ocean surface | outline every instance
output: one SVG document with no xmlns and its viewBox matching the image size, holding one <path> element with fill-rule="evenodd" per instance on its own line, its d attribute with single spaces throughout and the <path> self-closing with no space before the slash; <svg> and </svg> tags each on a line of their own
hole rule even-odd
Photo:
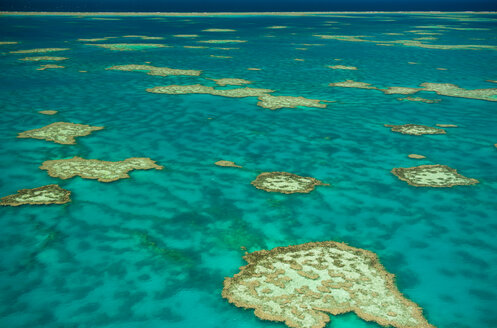
<svg viewBox="0 0 497 328">
<path fill-rule="evenodd" d="M 348 14 L 303 16 L 149 17 L 115 17 L 111 20 L 95 20 L 90 17 L 0 16 L 0 41 L 16 41 L 20 43 L 0 46 L 0 198 L 24 189 L 56 183 L 72 192 L 72 202 L 64 205 L 0 207 L 0 327 L 217 328 L 284 328 L 285 324 L 259 320 L 251 310 L 238 309 L 221 297 L 224 278 L 238 273 L 244 252 L 315 241 L 339 241 L 377 253 L 386 270 L 396 275 L 397 287 L 408 298 L 421 306 L 429 323 L 442 328 L 497 327 L 497 147 L 497 102 L 443 96 L 427 91 L 413 96 L 442 100 L 434 104 L 397 100 L 404 95 L 386 95 L 379 91 L 330 87 L 328 83 L 352 80 L 383 86 L 416 87 L 423 82 L 452 83 L 466 89 L 497 88 L 497 67 L 497 50 L 449 50 L 324 39 L 313 35 L 363 35 L 375 40 L 410 40 L 421 37 L 437 37 L 422 43 L 497 45 L 497 15 Z M 213 86 L 218 78 L 242 78 L 253 82 L 250 87 L 274 89 L 274 95 L 298 96 L 331 101 L 326 108 L 285 108 L 272 111 L 257 106 L 257 98 L 230 98 L 208 95 L 170 95 L 149 93 L 144 90 L 155 86 L 199 84 Z M 113 161 L 134 157 L 150 157 L 165 169 L 129 172 L 131 177 L 107 184 L 77 177 L 65 180 L 53 178 L 39 168 L 43 161 L 75 157 Z M 445 164 L 481 182 L 477 185 L 448 188 L 412 187 L 389 172 L 395 167 L 410 167 L 424 164 Z M 304 194 L 269 193 L 250 185 L 260 172 L 283 171 L 316 178 L 332 185 Z M 57 122 L 72 122 L 106 127 L 79 139 L 75 145 L 63 145 L 41 140 L 16 138 L 18 133 Z M 111 71 L 108 66 L 147 63 L 160 67 L 202 70 L 201 76 L 151 76 L 141 72 Z M 411 136 L 392 132 L 383 124 L 457 124 L 444 135 Z M 117 52 L 86 44 L 90 43 L 163 43 L 172 47 Z M 333 317 L 327 327 L 342 328 L 381 327 L 350 314 Z M 68 56 L 63 69 L 36 70 L 43 62 L 23 62 L 20 57 L 45 56 Z M 14 54 L 10 51 L 36 48 L 67 48 L 71 50 L 44 54 Z M 198 40 L 247 40 L 238 44 L 201 44 Z M 235 161 L 242 169 L 213 165 L 218 160 Z M 163 36 L 164 40 L 142 40 L 124 35 Z M 78 38 L 119 37 L 99 42 L 80 42 Z M 355 66 L 357 70 L 329 69 L 328 65 Z M 208 28 L 232 29 L 236 32 L 203 32 Z M 417 161 L 406 157 L 413 152 L 428 158 Z M 41 115 L 39 110 L 58 110 L 54 116 Z M 198 34 L 198 38 L 177 38 L 175 34 Z M 406 32 L 414 30 L 441 34 L 427 35 Z M 280 29 L 267 29 L 271 26 L 287 26 Z M 202 45 L 209 48 L 183 48 Z"/>
</svg>

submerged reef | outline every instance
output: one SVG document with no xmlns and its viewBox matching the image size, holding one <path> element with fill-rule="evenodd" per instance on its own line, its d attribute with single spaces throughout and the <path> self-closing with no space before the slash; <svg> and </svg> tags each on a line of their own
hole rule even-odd
<svg viewBox="0 0 497 328">
<path fill-rule="evenodd" d="M 390 127 L 392 132 L 398 132 L 404 134 L 415 135 L 419 136 L 420 135 L 431 134 L 429 135 L 436 134 L 446 134 L 446 131 L 442 129 L 427 126 L 416 124 L 393 125 L 386 124 L 383 126 L 388 127 Z"/>
<path fill-rule="evenodd" d="M 416 154 L 409 154 L 408 157 L 412 159 L 425 159 L 426 157 L 427 156 Z"/>
<path fill-rule="evenodd" d="M 357 67 L 351 66 L 337 65 L 333 65 L 335 66 L 326 66 L 329 68 L 333 69 L 350 70 L 357 70 Z"/>
<path fill-rule="evenodd" d="M 17 193 L 12 195 L 6 196 L 0 199 L 0 205 L 7 206 L 17 206 L 29 204 L 30 205 L 38 205 L 59 204 L 63 204 L 71 201 L 70 197 L 71 191 L 64 189 L 60 187 L 56 184 L 52 184 L 32 189 L 20 189 Z"/>
<path fill-rule="evenodd" d="M 470 185 L 479 183 L 478 180 L 466 177 L 457 173 L 457 170 L 445 165 L 435 164 L 437 165 L 425 165 L 407 168 L 396 168 L 392 169 L 391 173 L 398 177 L 401 180 L 406 182 L 410 185 L 418 187 L 450 187 L 460 185 Z"/>
<path fill-rule="evenodd" d="M 109 39 L 114 38 L 118 38 L 116 37 L 103 37 L 101 38 L 81 38 L 77 39 L 77 41 L 86 42 L 92 42 L 107 41 Z"/>
<path fill-rule="evenodd" d="M 356 88 L 361 89 L 371 89 L 381 91 L 386 94 L 413 94 L 422 91 L 431 91 L 444 96 L 464 98 L 491 101 L 497 101 L 497 88 L 479 89 L 467 89 L 461 88 L 456 85 L 447 83 L 421 83 L 419 88 L 405 87 L 389 87 L 385 89 L 378 88 L 368 83 L 349 80 L 345 80 L 347 81 L 330 83 L 329 86 L 334 87 Z"/>
<path fill-rule="evenodd" d="M 297 106 L 312 107 L 321 108 L 325 108 L 328 106 L 320 102 L 323 100 L 314 99 L 310 99 L 302 97 L 284 96 L 274 96 L 266 94 L 259 97 L 257 105 L 261 107 L 273 110 L 281 108 L 296 108 Z"/>
<path fill-rule="evenodd" d="M 164 168 L 149 158 L 131 158 L 121 161 L 113 162 L 94 159 L 86 159 L 79 157 L 74 157 L 69 159 L 51 160 L 45 161 L 39 169 L 46 170 L 50 176 L 64 179 L 68 179 L 77 176 L 87 179 L 96 179 L 101 182 L 110 182 L 130 177 L 127 173 L 132 170 L 142 170 L 155 169 L 160 170 Z"/>
<path fill-rule="evenodd" d="M 210 55 L 210 57 L 215 58 L 223 58 L 225 59 L 232 58 L 232 56 L 216 55 Z"/>
<path fill-rule="evenodd" d="M 458 127 L 457 125 L 453 124 L 436 124 L 436 126 L 444 128 L 454 128 Z"/>
<path fill-rule="evenodd" d="M 173 37 L 189 38 L 195 38 L 199 36 L 200 35 L 194 34 L 176 34 L 178 35 L 173 35 Z"/>
<path fill-rule="evenodd" d="M 199 70 L 192 70 L 176 69 L 165 67 L 156 67 L 148 65 L 139 65 L 131 64 L 129 65 L 116 65 L 105 69 L 107 70 L 130 71 L 142 71 L 147 72 L 148 75 L 159 76 L 186 75 L 184 76 L 198 76 L 203 72 Z"/>
<path fill-rule="evenodd" d="M 231 161 L 221 160 L 214 163 L 215 165 L 225 167 L 229 167 L 242 168 L 242 166 L 240 166 Z"/>
<path fill-rule="evenodd" d="M 304 177 L 286 172 L 263 172 L 253 181 L 250 183 L 257 188 L 269 192 L 278 192 L 286 194 L 299 193 L 308 193 L 314 190 L 315 186 L 330 186 L 312 177 Z"/>
<path fill-rule="evenodd" d="M 20 42 L 12 41 L 0 41 L 0 45 L 10 45 L 17 44 Z"/>
<path fill-rule="evenodd" d="M 196 42 L 203 43 L 219 44 L 230 43 L 244 43 L 248 41 L 244 40 L 204 40 L 202 41 L 198 41 Z"/>
<path fill-rule="evenodd" d="M 234 78 L 223 78 L 221 79 L 211 79 L 214 81 L 219 85 L 221 86 L 232 85 L 240 85 L 249 84 L 253 82 L 244 79 Z"/>
<path fill-rule="evenodd" d="M 59 68 L 64 68 L 64 66 L 52 64 L 45 64 L 47 65 L 43 65 L 36 69 L 37 70 L 56 69 Z"/>
<path fill-rule="evenodd" d="M 162 44 L 142 43 L 117 43 L 115 44 L 85 44 L 87 45 L 99 47 L 115 51 L 132 51 L 143 50 L 153 48 L 169 47 L 167 46 Z"/>
<path fill-rule="evenodd" d="M 274 92 L 274 90 L 257 88 L 248 88 L 250 87 L 231 89 L 214 89 L 213 87 L 197 84 L 195 85 L 178 85 L 160 86 L 146 89 L 146 92 L 168 94 L 207 94 L 234 98 L 251 97 L 258 97 L 259 102 L 257 104 L 258 106 L 272 110 L 282 108 L 294 108 L 298 106 L 324 108 L 328 105 L 320 103 L 324 100 L 308 99 L 303 97 L 281 96 L 276 96 L 268 95 L 268 93 Z"/>
<path fill-rule="evenodd" d="M 70 123 L 66 122 L 56 122 L 51 124 L 44 127 L 23 132 L 18 134 L 17 138 L 29 138 L 40 139 L 50 141 L 61 144 L 76 144 L 75 137 L 85 136 L 88 135 L 94 131 L 102 130 L 105 127 L 99 127 L 81 124 Z"/>
<path fill-rule="evenodd" d="M 163 37 L 153 37 L 149 36 L 135 35 L 126 35 L 122 37 L 125 38 L 138 38 L 144 40 L 161 40 L 165 38 Z"/>
<path fill-rule="evenodd" d="M 71 48 L 39 48 L 35 49 L 21 50 L 14 51 L 10 51 L 10 53 L 17 54 L 36 53 L 46 53 L 51 52 L 66 51 L 70 49 Z"/>
<path fill-rule="evenodd" d="M 329 314 L 336 315 L 353 312 L 366 321 L 373 321 L 385 327 L 408 328 L 434 328 L 424 317 L 419 306 L 405 297 L 396 287 L 393 274 L 387 272 L 380 262 L 376 254 L 366 250 L 352 247 L 346 244 L 330 241 L 309 243 L 247 253 L 244 257 L 248 264 L 240 268 L 240 272 L 231 277 L 225 278 L 222 296 L 235 306 L 247 309 L 255 309 L 254 313 L 259 319 L 281 322 L 292 328 L 323 328 L 330 320 Z"/>
<path fill-rule="evenodd" d="M 441 101 L 440 99 L 428 99 L 420 97 L 406 97 L 404 98 L 397 98 L 398 100 L 405 101 L 421 102 L 426 103 L 437 103 Z"/>
<path fill-rule="evenodd" d="M 146 89 L 147 92 L 155 93 L 170 94 L 208 94 L 220 96 L 237 98 L 246 97 L 256 97 L 275 91 L 268 89 L 252 88 L 244 87 L 246 88 L 226 89 L 223 90 L 215 89 L 212 87 L 197 84 L 195 85 L 178 85 L 160 86 Z"/>
<path fill-rule="evenodd" d="M 411 47 L 417 47 L 430 49 L 451 50 L 497 50 L 497 46 L 487 45 L 473 45 L 469 44 L 461 45 L 440 45 L 436 44 L 424 43 L 418 40 L 375 40 L 363 39 L 369 37 L 362 35 L 357 36 L 347 35 L 313 35 L 317 37 L 324 39 L 329 39 L 342 41 L 355 42 L 359 42 L 374 43 L 378 45 L 401 45 Z M 420 33 L 427 34 L 422 32 Z"/>
<path fill-rule="evenodd" d="M 38 113 L 46 115 L 54 115 L 58 113 L 58 111 L 52 110 L 40 110 L 42 111 L 38 111 Z"/>
<path fill-rule="evenodd" d="M 472 99 L 476 99 L 490 101 L 497 101 L 497 88 L 479 89 L 469 89 L 460 88 L 456 85 L 447 83 L 422 83 L 420 91 L 432 91 L 440 95 Z"/>
<path fill-rule="evenodd" d="M 61 61 L 69 59 L 70 58 L 65 57 L 49 56 L 37 56 L 33 57 L 27 57 L 19 59 L 19 60 L 24 61 Z"/>
<path fill-rule="evenodd" d="M 201 31 L 206 32 L 234 32 L 237 30 L 233 29 L 223 29 L 215 28 L 211 28 L 209 29 L 205 29 Z"/>
</svg>

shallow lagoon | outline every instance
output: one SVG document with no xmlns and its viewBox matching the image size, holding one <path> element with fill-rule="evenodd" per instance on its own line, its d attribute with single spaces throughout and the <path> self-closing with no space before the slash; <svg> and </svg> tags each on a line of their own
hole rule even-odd
<svg viewBox="0 0 497 328">
<path fill-rule="evenodd" d="M 495 281 L 497 277 L 497 202 L 496 102 L 442 96 L 422 91 L 416 96 L 442 100 L 436 104 L 396 100 L 403 95 L 388 95 L 372 90 L 328 87 L 329 83 L 351 79 L 382 87 L 416 87 L 425 82 L 452 83 L 468 89 L 497 87 L 487 80 L 497 80 L 497 50 L 451 50 L 322 39 L 312 35 L 366 35 L 375 40 L 407 40 L 425 35 L 407 32 L 441 24 L 457 28 L 487 28 L 483 30 L 425 28 L 439 39 L 422 41 L 437 44 L 476 44 L 496 46 L 497 15 L 349 15 L 292 17 L 122 17 L 118 20 L 96 20 L 84 17 L 0 16 L 0 41 L 16 41 L 20 44 L 0 44 L 2 117 L 0 121 L 1 197 L 18 190 L 56 183 L 72 192 L 72 202 L 64 205 L 1 207 L 0 288 L 0 325 L 8 327 L 42 326 L 47 327 L 286 327 L 282 324 L 263 321 L 221 298 L 224 277 L 234 275 L 243 264 L 241 245 L 251 251 L 314 241 L 342 241 L 377 253 L 386 269 L 395 274 L 400 291 L 423 308 L 426 317 L 435 327 L 488 327 L 497 326 Z M 332 101 L 326 108 L 285 108 L 274 111 L 257 106 L 256 97 L 230 98 L 208 95 L 165 95 L 145 92 L 147 88 L 176 84 L 218 86 L 209 79 L 239 78 L 251 81 L 250 87 L 277 90 L 273 95 L 295 96 Z M 76 156 L 117 162 L 130 157 L 150 157 L 165 169 L 130 172 L 131 178 L 109 183 L 74 178 L 65 180 L 50 177 L 38 167 L 45 161 Z M 409 167 L 424 164 L 443 164 L 457 169 L 463 175 L 480 180 L 480 184 L 447 188 L 415 188 L 389 173 L 393 167 Z M 284 171 L 319 179 L 332 187 L 319 187 L 309 194 L 278 194 L 258 190 L 249 183 L 263 171 Z M 16 138 L 18 133 L 59 121 L 106 127 L 97 133 L 77 139 L 76 145 L 60 145 L 41 140 Z M 149 43 L 162 43 L 171 47 L 116 51 L 88 45 L 76 39 L 128 36 L 165 37 Z M 26 55 L 8 52 L 35 48 L 71 48 L 58 54 L 68 58 L 60 69 L 37 71 L 41 63 L 18 61 Z M 147 64 L 154 66 L 203 71 L 202 76 L 153 76 L 138 72 L 105 70 L 114 65 Z M 391 132 L 384 124 L 457 124 L 444 135 L 411 136 Z M 349 314 L 332 318 L 330 328 L 379 327 Z M 114 38 L 100 43 L 147 43 L 140 38 Z M 219 167 L 213 164 L 220 160 L 231 160 L 244 168 Z M 198 41 L 243 39 L 244 43 L 213 44 Z M 329 69 L 329 65 L 355 66 L 357 70 Z M 428 158 L 416 161 L 406 156 L 414 152 Z M 58 110 L 54 116 L 39 115 L 39 110 Z M 235 32 L 203 32 L 207 29 L 235 29 Z M 195 38 L 176 38 L 177 34 L 199 35 Z M 228 56 L 233 58 L 214 58 L 209 55 Z M 288 26 L 272 30 L 269 26 Z M 184 48 L 201 45 L 209 48 Z"/>
</svg>

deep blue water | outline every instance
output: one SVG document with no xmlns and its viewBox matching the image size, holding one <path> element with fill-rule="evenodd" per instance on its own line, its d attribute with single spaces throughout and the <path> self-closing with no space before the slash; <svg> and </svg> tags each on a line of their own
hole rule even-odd
<svg viewBox="0 0 497 328">
<path fill-rule="evenodd" d="M 387 270 L 396 275 L 400 291 L 420 305 L 431 324 L 443 328 L 496 327 L 497 233 L 497 147 L 497 102 L 439 96 L 425 91 L 415 96 L 442 100 L 436 104 L 397 101 L 398 95 L 386 95 L 377 91 L 328 87 L 329 83 L 351 79 L 376 85 L 415 87 L 424 82 L 453 83 L 465 88 L 493 88 L 497 79 L 497 50 L 443 50 L 319 39 L 312 34 L 365 35 L 384 40 L 409 39 L 426 36 L 406 32 L 428 24 L 489 29 L 469 31 L 436 28 L 435 44 L 474 44 L 497 45 L 497 15 L 467 17 L 487 20 L 459 20 L 421 16 L 387 14 L 374 16 L 256 17 L 168 17 L 155 19 L 130 17 L 107 21 L 72 17 L 0 17 L 0 41 L 19 41 L 17 45 L 1 45 L 0 197 L 19 190 L 55 183 L 72 191 L 72 202 L 67 205 L 0 207 L 0 327 L 183 327 L 283 328 L 283 324 L 262 321 L 220 298 L 224 277 L 234 275 L 243 264 L 241 245 L 252 251 L 313 241 L 336 240 L 376 252 Z M 145 88 L 174 84 L 215 84 L 206 78 L 243 78 L 254 82 L 252 86 L 277 90 L 274 95 L 288 95 L 335 101 L 326 108 L 261 109 L 254 98 L 235 99 L 205 95 L 166 95 L 146 93 Z M 130 172 L 131 178 L 107 184 L 79 178 L 64 180 L 50 177 L 38 167 L 46 160 L 76 156 L 118 161 L 130 157 L 151 157 L 166 169 Z M 448 188 L 413 188 L 390 174 L 391 168 L 444 163 L 481 182 L 473 186 Z M 256 190 L 250 183 L 262 171 L 286 171 L 331 183 L 308 194 L 283 195 Z M 104 126 L 104 130 L 79 138 L 76 145 L 61 145 L 41 140 L 15 138 L 18 133 L 58 121 Z M 165 40 L 139 41 L 127 38 L 111 39 L 107 42 L 148 42 L 169 44 L 173 47 L 124 52 L 84 45 L 76 39 L 130 35 L 162 36 Z M 27 54 L 9 54 L 11 50 L 67 46 L 71 50 L 47 55 L 70 57 L 61 69 L 36 71 L 40 63 L 18 61 Z M 200 77 L 164 77 L 104 70 L 111 65 L 143 64 L 204 71 Z M 430 124 L 443 123 L 458 124 L 445 135 L 412 136 L 393 133 L 382 124 Z M 233 50 L 183 48 L 200 40 L 237 38 L 248 43 L 218 46 L 238 48 Z M 380 327 L 349 314 L 333 318 L 328 327 L 345 328 Z M 234 161 L 244 169 L 217 167 L 213 163 L 219 159 Z M 359 70 L 331 70 L 326 65 L 355 65 Z M 231 28 L 237 32 L 214 33 L 201 32 L 207 28 Z M 174 38 L 174 34 L 199 34 L 198 39 Z M 406 158 L 409 153 L 425 154 L 425 161 Z M 56 116 L 40 115 L 38 110 L 59 110 Z M 281 24 L 289 28 L 273 30 L 264 27 Z M 227 59 L 209 57 L 213 54 L 233 56 Z M 394 32 L 404 36 L 383 35 Z"/>
</svg>

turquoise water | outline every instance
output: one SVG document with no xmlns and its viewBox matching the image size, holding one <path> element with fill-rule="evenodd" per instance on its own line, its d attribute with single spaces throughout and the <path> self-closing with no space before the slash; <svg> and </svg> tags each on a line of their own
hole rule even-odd
<svg viewBox="0 0 497 328">
<path fill-rule="evenodd" d="M 423 308 L 426 317 L 434 326 L 450 328 L 497 327 L 495 282 L 497 278 L 497 168 L 497 102 L 448 97 L 426 92 L 415 95 L 442 101 L 432 104 L 396 100 L 404 95 L 388 95 L 372 90 L 332 88 L 327 84 L 351 79 L 379 86 L 415 87 L 424 82 L 453 83 L 464 88 L 493 88 L 497 85 L 486 80 L 497 80 L 497 50 L 444 50 L 319 39 L 312 34 L 364 35 L 383 40 L 403 40 L 427 36 L 407 33 L 416 26 L 441 25 L 487 30 L 424 29 L 439 34 L 433 44 L 480 44 L 497 46 L 497 15 L 464 15 L 477 21 L 409 15 L 386 14 L 361 16 L 263 17 L 170 17 L 157 19 L 130 17 L 110 21 L 71 17 L 0 17 L 0 41 L 19 41 L 14 45 L 0 45 L 0 93 L 2 116 L 0 123 L 0 196 L 53 183 L 72 191 L 72 202 L 65 205 L 7 207 L 0 208 L 0 327 L 229 327 L 243 328 L 286 327 L 281 323 L 261 321 L 250 312 L 234 307 L 220 297 L 224 277 L 234 275 L 243 264 L 241 245 L 251 251 L 314 241 L 342 241 L 377 253 L 386 269 L 396 275 L 400 291 Z M 254 82 L 251 86 L 276 90 L 275 95 L 301 96 L 332 101 L 327 108 L 261 109 L 254 98 L 229 98 L 206 95 L 169 95 L 146 93 L 145 88 L 175 84 L 215 85 L 209 78 L 243 78 Z M 131 157 L 151 157 L 166 169 L 130 172 L 131 178 L 107 184 L 75 177 L 66 181 L 50 177 L 38 167 L 45 161 L 75 156 L 116 161 Z M 414 188 L 391 175 L 390 169 L 423 164 L 446 164 L 481 182 L 477 185 L 448 188 Z M 316 188 L 312 193 L 287 195 L 260 191 L 249 183 L 262 171 L 284 171 L 316 178 L 333 186 Z M 61 145 L 41 140 L 15 138 L 18 133 L 59 121 L 105 126 L 104 130 L 77 139 L 77 145 Z M 131 35 L 162 36 L 165 40 L 111 39 L 103 43 L 163 43 L 173 47 L 131 51 L 115 51 L 86 45 L 76 39 Z M 104 70 L 111 65 L 145 64 L 204 71 L 200 77 L 150 76 L 143 73 Z M 458 124 L 445 135 L 412 136 L 393 133 L 382 124 Z M 21 62 L 19 58 L 42 55 L 69 57 L 62 69 L 36 71 L 42 62 Z M 332 318 L 329 327 L 346 328 L 380 327 L 349 314 Z M 71 50 L 46 54 L 9 54 L 12 50 L 67 46 Z M 194 40 L 237 39 L 249 42 L 231 45 L 198 44 Z M 245 168 L 241 169 L 214 166 L 217 160 L 231 160 Z M 326 65 L 356 66 L 359 70 L 331 70 Z M 231 28 L 237 32 L 201 32 L 208 28 Z M 198 39 L 174 38 L 173 34 L 199 34 Z M 413 160 L 406 157 L 411 153 L 424 154 L 428 159 Z M 58 110 L 57 116 L 40 115 L 38 110 Z M 182 46 L 203 45 L 209 49 L 189 49 Z M 265 29 L 274 25 L 284 25 L 287 29 Z M 381 34 L 406 32 L 402 37 Z M 213 47 L 236 47 L 240 49 L 222 50 Z M 209 55 L 233 56 L 215 59 Z"/>
</svg>

